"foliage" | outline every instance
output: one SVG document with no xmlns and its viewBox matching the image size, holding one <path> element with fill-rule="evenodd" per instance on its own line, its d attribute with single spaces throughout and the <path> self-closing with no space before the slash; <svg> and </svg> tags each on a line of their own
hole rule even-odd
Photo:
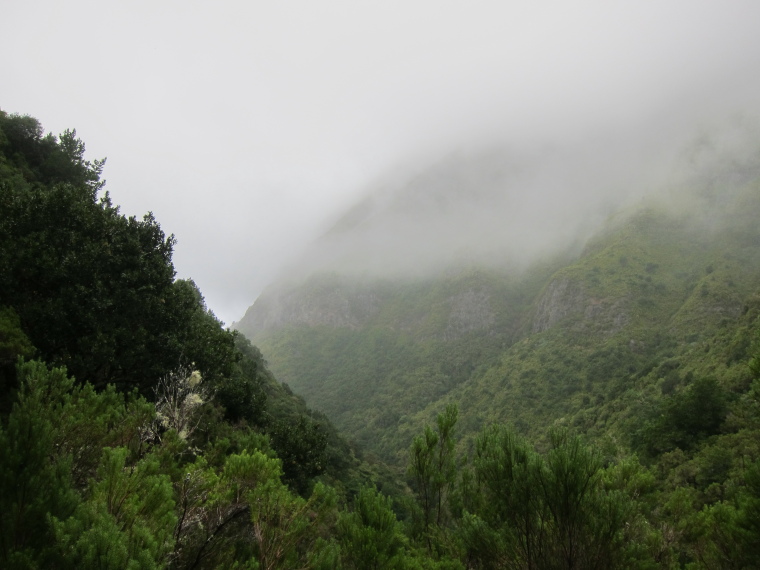
<svg viewBox="0 0 760 570">
<path fill-rule="evenodd" d="M 540 491 L 538 478 L 541 468 L 537 454 L 511 431 L 495 426 L 484 431 L 477 441 L 477 447 L 473 461 L 477 488 L 468 490 L 467 502 L 470 512 L 462 519 L 463 536 L 469 559 L 477 560 L 485 567 L 512 559 L 517 568 L 526 563 L 531 564 L 540 557 L 543 545 L 540 536 L 543 515 L 539 495 Z"/>
<path fill-rule="evenodd" d="M 14 309 L 9 307 L 2 307 L 0 310 L 0 365 L 5 366 L 10 364 L 14 364 L 18 356 L 31 356 L 34 350 L 33 346 L 21 328 L 20 320 Z"/>
<path fill-rule="evenodd" d="M 310 420 L 304 415 L 300 415 L 295 421 L 289 420 L 278 420 L 273 424 L 269 433 L 272 446 L 282 461 L 285 480 L 300 494 L 306 494 L 309 489 L 313 477 L 323 472 L 325 467 L 327 439 L 325 432 L 321 429 L 320 425 Z"/>
<path fill-rule="evenodd" d="M 760 232 L 755 221 L 760 213 L 760 181 L 738 183 L 727 177 L 723 203 L 703 210 L 694 195 L 682 196 L 691 209 L 678 212 L 653 201 L 616 215 L 577 254 L 543 261 L 518 271 L 495 267 L 454 266 L 435 276 L 394 280 L 316 273 L 300 283 L 276 284 L 258 300 L 239 325 L 262 348 L 273 371 L 371 453 L 402 469 L 410 440 L 452 401 L 459 405 L 462 448 L 472 448 L 478 433 L 486 424 L 508 422 L 533 441 L 545 440 L 548 427 L 556 423 L 627 444 L 632 433 L 641 429 L 643 418 L 657 424 L 662 396 L 676 396 L 696 381 L 714 377 L 723 393 L 728 415 L 734 396 L 746 390 L 748 357 L 757 315 L 757 285 L 760 274 Z M 684 442 L 689 427 L 680 426 L 671 445 L 694 445 L 722 431 L 714 426 Z"/>
<path fill-rule="evenodd" d="M 266 426 L 268 420 L 265 414 L 268 396 L 265 387 L 267 383 L 275 383 L 273 379 L 267 377 L 263 358 L 260 352 L 243 335 L 237 334 L 235 338 L 235 346 L 240 355 L 234 365 L 230 376 L 222 378 L 216 382 L 216 399 L 225 408 L 225 417 L 232 422 L 243 420 L 250 425 L 257 426 L 262 428 Z"/>
<path fill-rule="evenodd" d="M 316 396 L 352 436 L 373 446 L 363 463 L 327 419 L 274 377 L 260 352 L 240 334 L 224 330 L 191 280 L 175 280 L 171 257 L 173 244 L 150 214 L 141 221 L 121 216 L 102 191 L 102 161 L 88 162 L 74 131 L 46 136 L 36 119 L 0 113 L 0 360 L 3 400 L 0 409 L 0 566 L 7 568 L 535 568 L 753 568 L 760 565 L 757 537 L 760 530 L 760 295 L 760 234 L 755 223 L 760 206 L 757 182 L 727 193 L 727 218 L 691 212 L 687 219 L 651 207 L 615 221 L 574 259 L 557 259 L 512 276 L 498 270 L 461 269 L 425 282 L 353 283 L 337 275 L 306 285 L 312 298 L 347 295 L 351 326 L 290 327 L 261 338 L 286 380 Z M 372 450 L 396 462 L 396 472 L 381 465 Z M 398 481 L 405 459 L 410 488 Z"/>
<path fill-rule="evenodd" d="M 122 216 L 106 194 L 99 198 L 103 161 L 90 162 L 84 159 L 84 146 L 71 130 L 57 137 L 45 136 L 35 119 L 0 114 L 0 128 L 5 134 L 0 182 L 0 303 L 13 308 L 19 318 L 22 330 L 44 360 L 66 366 L 77 378 L 86 378 L 98 387 L 112 382 L 126 388 L 137 387 L 148 396 L 154 383 L 168 370 L 194 362 L 208 380 L 229 376 L 235 358 L 232 334 L 224 330 L 206 308 L 199 291 L 191 281 L 174 281 L 175 272 L 171 260 L 175 237 L 166 235 L 150 212 L 142 220 Z"/>
<path fill-rule="evenodd" d="M 467 502 L 472 510 L 463 516 L 461 531 L 468 559 L 480 568 L 629 568 L 634 561 L 626 557 L 626 540 L 633 522 L 632 496 L 627 496 L 619 490 L 604 488 L 604 472 L 599 455 L 566 432 L 551 432 L 551 450 L 544 456 L 538 454 L 523 440 L 504 427 L 495 426 L 483 432 L 479 439 L 473 465 L 477 484 Z"/>
<path fill-rule="evenodd" d="M 126 448 L 104 448 L 102 461 L 85 499 L 71 516 L 62 521 L 53 520 L 58 553 L 62 560 L 61 566 L 73 568 L 81 567 L 159 568 L 171 548 L 172 532 L 176 522 L 172 488 L 167 475 L 159 473 L 159 465 L 154 457 L 148 457 L 127 469 L 126 463 L 129 452 Z"/>
<path fill-rule="evenodd" d="M 85 186 L 95 193 L 104 185 L 100 178 L 106 159 L 91 161 L 84 159 L 85 144 L 77 138 L 75 130 L 67 130 L 58 137 L 51 134 L 45 135 L 43 127 L 37 120 L 30 116 L 10 115 L 0 110 L 0 150 L 3 155 L 0 171 L 0 176 L 13 176 L 30 183 L 53 184 L 59 182 L 64 182 L 79 186 Z"/>
<path fill-rule="evenodd" d="M 363 487 L 356 498 L 354 511 L 342 514 L 338 524 L 338 533 L 345 567 L 358 570 L 369 569 L 380 570 L 400 567 L 404 554 L 405 540 L 395 514 L 392 509 L 391 500 L 370 487 Z"/>
<path fill-rule="evenodd" d="M 42 556 L 51 538 L 51 532 L 47 523 L 47 515 L 66 516 L 76 507 L 77 498 L 74 492 L 71 471 L 72 459 L 68 453 L 57 454 L 56 435 L 57 421 L 63 414 L 67 392 L 71 384 L 64 371 L 59 369 L 49 372 L 42 364 L 29 364 L 21 367 L 22 387 L 4 429 L 0 430 L 0 479 L 3 491 L 0 495 L 0 560 L 5 567 L 23 566 Z"/>
<path fill-rule="evenodd" d="M 431 533 L 433 529 L 445 526 L 448 521 L 448 496 L 455 482 L 456 467 L 453 432 L 457 421 L 458 411 L 456 406 L 450 405 L 436 420 L 436 432 L 426 425 L 424 435 L 415 438 L 409 451 L 409 466 L 407 472 L 418 500 L 419 510 L 415 511 L 416 533 L 423 537 L 429 549 L 433 548 Z"/>
<path fill-rule="evenodd" d="M 223 329 L 192 280 L 175 280 L 171 258 L 174 241 L 149 213 L 142 221 L 122 216 L 106 194 L 101 196 L 103 161 L 86 161 L 83 144 L 71 130 L 58 137 L 45 134 L 36 119 L 0 113 L 0 357 L 2 398 L 0 421 L 0 565 L 4 567 L 203 567 L 266 566 L 287 566 L 295 562 L 326 567 L 337 558 L 336 542 L 328 537 L 335 518 L 335 492 L 314 480 L 316 476 L 355 488 L 378 471 L 362 465 L 325 417 L 315 413 L 270 374 L 260 352 L 243 337 Z M 245 483 L 231 466 L 236 461 L 254 461 L 261 476 Z M 16 363 L 18 357 L 35 355 L 42 361 Z M 284 472 L 266 433 L 286 462 Z M 314 512 L 324 513 L 321 524 L 314 526 Z"/>
<path fill-rule="evenodd" d="M 719 433 L 728 409 L 726 395 L 716 380 L 708 377 L 695 380 L 690 386 L 678 393 L 663 399 L 655 417 L 644 426 L 636 439 L 647 453 L 653 455 L 678 448 L 683 449 L 690 449 L 704 438 Z"/>
<path fill-rule="evenodd" d="M 0 307 L 0 393 L 6 394 L 16 387 L 15 368 L 17 357 L 31 357 L 34 352 L 34 348 L 21 327 L 20 319 L 14 309 L 10 307 Z M 7 399 L 0 407 L 3 412 L 8 413 L 11 409 L 6 407 L 11 403 Z"/>
<path fill-rule="evenodd" d="M 81 500 L 80 493 L 96 475 L 101 451 L 108 446 L 122 446 L 119 453 L 126 454 L 128 449 L 138 449 L 141 444 L 142 427 L 153 415 L 144 401 L 125 397 L 110 389 L 98 394 L 90 385 L 76 386 L 63 369 L 48 370 L 44 364 L 37 362 L 20 363 L 18 373 L 21 383 L 16 402 L 7 420 L 7 427 L 0 431 L 0 451 L 2 475 L 2 531 L 3 541 L 0 558 L 12 565 L 18 557 L 45 558 L 53 531 L 47 521 L 48 515 L 64 520 L 73 514 Z"/>
</svg>

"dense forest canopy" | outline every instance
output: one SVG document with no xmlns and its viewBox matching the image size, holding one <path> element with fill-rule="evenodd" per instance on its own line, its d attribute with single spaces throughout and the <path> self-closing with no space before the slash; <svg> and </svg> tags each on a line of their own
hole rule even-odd
<svg viewBox="0 0 760 570">
<path fill-rule="evenodd" d="M 151 463 L 160 447 L 173 446 L 174 470 L 193 459 L 216 454 L 218 464 L 228 455 L 248 448 L 279 457 L 272 473 L 291 488 L 282 492 L 309 494 L 316 475 L 346 479 L 359 462 L 323 416 L 314 413 L 268 372 L 260 352 L 242 336 L 224 329 L 204 302 L 203 296 L 191 280 L 177 280 L 172 262 L 173 236 L 166 236 L 151 213 L 140 219 L 122 216 L 106 194 L 101 176 L 105 160 L 88 161 L 84 157 L 85 148 L 72 129 L 57 137 L 45 133 L 36 118 L 0 113 L 0 373 L 4 420 L 3 441 L 4 503 L 2 565 L 44 565 L 47 555 L 39 549 L 53 537 L 54 528 L 46 523 L 46 516 L 71 515 L 84 496 L 94 499 L 86 490 L 107 447 L 131 467 L 149 457 Z M 52 469 L 63 478 L 55 483 L 70 500 L 62 511 L 45 498 L 14 494 L 21 482 L 45 476 L 34 469 Z M 163 523 L 173 519 L 172 487 L 166 487 Z M 57 494 L 52 480 L 43 480 L 39 492 Z M 160 544 L 154 561 L 167 561 L 166 544 Z M 16 438 L 21 425 L 27 426 L 29 441 Z M 29 468 L 30 455 L 37 451 L 38 463 Z M 168 477 L 169 464 L 163 464 L 161 478 Z M 52 446 L 63 451 L 50 457 Z M 37 359 L 22 365 L 18 359 Z M 29 505 L 41 500 L 37 511 Z"/>
<path fill-rule="evenodd" d="M 175 271 L 171 261 L 174 237 L 166 236 L 150 213 L 140 220 L 120 215 L 117 207 L 113 206 L 100 178 L 105 161 L 85 161 L 83 143 L 77 139 L 75 131 L 65 131 L 59 139 L 49 134 L 44 137 L 42 127 L 32 117 L 0 116 L 3 155 L 0 176 L 3 185 L 0 228 L 2 303 L 17 312 L 22 328 L 45 361 L 65 365 L 72 374 L 102 387 L 109 383 L 140 388 L 146 394 L 167 369 L 192 363 L 205 375 L 214 378 L 229 375 L 234 345 L 232 336 L 220 328 L 191 281 L 175 281 Z"/>
<path fill-rule="evenodd" d="M 403 443 L 403 456 L 393 472 L 368 453 L 364 462 L 323 415 L 311 410 L 270 372 L 260 351 L 241 335 L 222 328 L 192 281 L 176 279 L 172 259 L 173 242 L 150 213 L 141 219 L 121 215 L 104 190 L 103 161 L 88 161 L 74 131 L 47 136 L 36 119 L 0 112 L 0 565 L 4 568 L 370 568 L 449 569 L 756 568 L 760 563 L 760 353 L 755 334 L 760 305 L 755 298 L 744 298 L 741 312 L 699 313 L 705 334 L 688 340 L 688 349 L 662 341 L 656 350 L 631 357 L 603 337 L 608 331 L 586 322 L 582 330 L 552 327 L 563 319 L 545 319 L 534 335 L 519 339 L 516 324 L 508 343 L 535 370 L 520 381 L 498 368 L 514 361 L 488 352 L 508 346 L 505 337 L 479 337 L 462 312 L 454 324 L 472 337 L 456 337 L 455 351 L 446 356 L 445 345 L 429 344 L 427 355 L 444 356 L 437 380 L 478 369 L 480 356 L 497 368 L 480 367 L 481 388 L 455 392 L 421 412 L 425 418 Z M 649 302 L 637 305 L 640 331 L 651 325 L 652 314 L 673 299 L 657 300 L 658 284 L 638 279 L 639 270 L 664 281 L 666 290 L 687 277 L 660 273 L 656 263 L 597 241 L 586 252 L 611 257 L 563 270 L 567 281 L 613 269 L 619 287 L 647 290 Z M 528 401 L 585 403 L 571 421 L 545 422 L 542 436 L 476 414 L 487 401 L 501 403 L 511 388 Z M 751 258 L 755 236 L 747 225 L 736 224 L 731 243 L 743 243 L 732 262 L 700 269 L 700 282 L 685 304 L 716 297 L 730 271 L 736 289 L 756 291 L 755 273 L 733 271 Z M 385 317 L 386 325 L 422 299 L 438 295 L 421 289 L 401 292 L 406 301 Z M 574 340 L 596 338 L 595 352 L 562 353 L 562 334 Z M 371 332 L 373 345 L 389 353 L 402 347 L 386 332 Z M 543 368 L 556 378 L 557 393 L 535 394 Z M 498 284 L 517 307 L 531 305 L 528 293 Z M 598 420 L 604 413 L 629 430 L 630 438 L 610 443 L 615 424 Z M 693 328 L 694 313 L 677 309 L 673 327 Z M 571 372 L 590 355 L 583 391 Z M 407 379 L 429 380 L 428 370 L 418 365 Z M 378 363 L 358 340 L 359 354 L 370 367 Z M 411 344 L 400 363 L 418 363 Z M 521 322 L 519 316 L 503 316 L 493 326 Z M 386 416 L 389 438 L 404 438 Z M 645 215 L 632 223 L 663 229 Z M 341 333 L 322 326 L 329 344 Z M 480 273 L 462 277 L 470 285 L 481 283 Z M 616 375 L 619 362 L 629 369 L 626 376 Z M 736 215 L 747 217 L 751 200 Z M 551 354 L 564 355 L 564 367 Z"/>
</svg>

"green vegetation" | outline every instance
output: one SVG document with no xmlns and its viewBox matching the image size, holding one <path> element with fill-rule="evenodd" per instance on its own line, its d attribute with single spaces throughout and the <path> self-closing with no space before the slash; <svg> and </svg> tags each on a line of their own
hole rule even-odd
<svg viewBox="0 0 760 570">
<path fill-rule="evenodd" d="M 84 145 L 71 130 L 58 137 L 45 134 L 36 119 L 0 112 L 0 442 L 2 502 L 0 567 L 111 567 L 216 566 L 257 557 L 271 567 L 288 565 L 291 556 L 305 556 L 316 537 L 311 517 L 316 504 L 334 505 L 336 492 L 344 500 L 372 481 L 393 490 L 398 486 L 380 465 L 363 464 L 323 415 L 312 411 L 269 373 L 260 352 L 241 335 L 222 328 L 192 281 L 176 280 L 171 258 L 174 239 L 166 236 L 150 213 L 141 220 L 122 216 L 103 191 L 102 162 L 84 160 Z M 288 548 L 275 548 L 277 563 L 252 538 L 257 523 L 265 536 L 273 516 L 303 529 L 287 539 Z M 253 510 L 265 488 L 269 511 Z"/>
<path fill-rule="evenodd" d="M 213 400 L 201 410 L 211 418 L 220 416 L 231 425 L 236 422 L 272 435 L 272 446 L 285 456 L 298 455 L 299 468 L 284 466 L 288 482 L 304 490 L 306 479 L 332 470 L 334 475 L 358 468 L 358 463 L 323 416 L 314 413 L 276 381 L 267 370 L 260 352 L 241 336 L 223 329 L 192 281 L 176 280 L 171 258 L 174 239 L 166 236 L 150 213 L 142 221 L 122 216 L 106 194 L 99 198 L 103 185 L 99 178 L 105 161 L 85 161 L 84 144 L 68 131 L 59 138 L 45 134 L 36 119 L 0 113 L 0 374 L 4 412 L 10 412 L 11 395 L 20 386 L 15 376 L 17 356 L 32 357 L 65 370 L 76 379 L 101 391 L 111 385 L 124 392 L 134 391 L 150 400 L 159 399 L 158 386 L 197 370 Z M 296 438 L 283 436 L 279 425 L 291 425 L 312 436 L 309 456 L 297 452 Z M 329 461 L 343 455 L 339 465 Z"/>
<path fill-rule="evenodd" d="M 492 269 L 464 269 L 422 282 L 372 282 L 334 275 L 314 276 L 277 303 L 314 313 L 324 295 L 345 299 L 346 306 L 372 298 L 368 311 L 348 310 L 357 316 L 349 324 L 287 322 L 278 327 L 257 327 L 257 311 L 265 312 L 277 289 L 262 297 L 238 326 L 264 351 L 273 372 L 369 451 L 401 468 L 406 459 L 404 453 L 410 439 L 450 403 L 459 405 L 464 444 L 472 448 L 477 433 L 488 423 L 511 423 L 523 434 L 538 441 L 555 422 L 601 437 L 627 438 L 630 431 L 626 418 L 649 418 L 663 396 L 685 389 L 694 379 L 714 378 L 729 402 L 748 387 L 747 359 L 757 320 L 757 285 L 760 274 L 760 234 L 749 211 L 760 213 L 760 185 L 756 181 L 735 191 L 734 200 L 741 205 L 741 225 L 733 216 L 734 209 L 716 221 L 690 213 L 688 218 L 652 206 L 615 219 L 575 258 L 562 257 L 511 275 Z"/>
<path fill-rule="evenodd" d="M 512 344 L 518 334 L 531 298 L 540 292 L 541 279 L 547 279 L 559 261 L 540 268 L 526 278 L 514 279 L 500 272 L 471 269 L 443 279 L 413 283 L 359 282 L 336 275 L 318 275 L 308 281 L 299 292 L 305 303 L 318 304 L 321 298 L 337 295 L 345 297 L 352 314 L 366 315 L 366 322 L 344 326 L 318 323 L 310 326 L 286 325 L 281 328 L 257 333 L 245 319 L 237 326 L 262 349 L 273 372 L 315 407 L 323 412 L 362 447 L 378 455 L 385 461 L 404 463 L 406 446 L 425 421 L 405 426 L 409 418 L 496 362 L 504 348 Z"/>
<path fill-rule="evenodd" d="M 600 557 L 574 561 L 577 567 L 636 567 L 752 568 L 757 565 L 751 536 L 755 465 L 760 459 L 756 399 L 760 320 L 760 167 L 756 158 L 749 164 L 728 163 L 712 167 L 659 202 L 653 199 L 611 218 L 581 251 L 514 272 L 495 268 L 452 268 L 438 276 L 416 281 L 359 279 L 334 273 L 313 275 L 301 283 L 270 287 L 238 325 L 264 350 L 272 370 L 360 444 L 402 472 L 410 465 L 409 484 L 419 498 L 419 508 L 409 508 L 409 533 L 431 553 L 452 556 L 473 567 L 545 567 L 570 548 L 560 538 L 566 525 L 551 505 L 560 495 L 536 483 L 547 479 L 560 448 L 595 467 L 586 473 L 599 491 L 586 496 L 590 508 L 604 510 L 606 519 L 589 514 L 573 532 L 584 552 L 595 551 Z M 455 456 L 462 480 L 445 486 L 446 505 L 438 510 L 436 485 L 448 480 L 443 471 L 431 471 L 440 435 L 433 427 L 453 404 L 458 410 Z M 520 473 L 507 476 L 515 496 L 502 497 L 488 484 L 488 460 L 509 463 Z M 579 434 L 594 454 L 565 448 Z M 622 519 L 629 535 L 599 524 Z M 500 441 L 504 457 L 488 450 L 485 441 Z M 519 495 L 523 486 L 546 495 Z M 467 498 L 471 488 L 484 504 Z M 515 533 L 520 524 L 532 538 Z"/>
<path fill-rule="evenodd" d="M 579 257 L 558 259 L 518 275 L 474 268 L 423 282 L 352 283 L 338 275 L 316 277 L 305 286 L 311 302 L 354 295 L 329 322 L 297 323 L 259 336 L 284 378 L 316 400 L 373 452 L 394 462 L 393 470 L 348 444 L 323 413 L 312 411 L 269 371 L 260 351 L 241 335 L 222 328 L 192 281 L 176 280 L 171 260 L 173 243 L 150 214 L 142 220 L 123 217 L 102 192 L 102 161 L 88 162 L 75 132 L 46 136 L 34 118 L 0 115 L 0 568 L 313 568 L 462 569 L 757 568 L 760 561 L 760 347 L 758 343 L 760 232 L 753 223 L 760 211 L 758 183 L 733 190 L 727 219 L 686 221 L 654 208 L 632 213 L 595 238 Z"/>
</svg>

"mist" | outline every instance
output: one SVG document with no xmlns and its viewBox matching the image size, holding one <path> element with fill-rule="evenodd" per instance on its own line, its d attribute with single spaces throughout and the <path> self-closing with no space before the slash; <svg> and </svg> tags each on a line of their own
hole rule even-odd
<svg viewBox="0 0 760 570">
<path fill-rule="evenodd" d="M 31 114 L 54 134 L 73 127 L 87 145 L 87 158 L 108 157 L 105 173 L 109 192 L 124 214 L 141 216 L 151 210 L 165 230 L 178 238 L 174 259 L 179 277 L 195 279 L 212 310 L 226 323 L 240 317 L 261 291 L 288 266 L 324 263 L 309 246 L 356 204 L 369 199 L 375 221 L 366 220 L 354 244 L 371 247 L 360 259 L 372 271 L 432 270 L 445 256 L 500 258 L 531 254 L 577 236 L 617 208 L 657 190 L 672 157 L 701 131 L 738 113 L 757 114 L 760 97 L 760 4 L 752 0 L 705 1 L 667 0 L 655 3 L 620 4 L 591 1 L 413 2 L 352 3 L 343 1 L 268 3 L 235 1 L 95 3 L 87 0 L 22 2 L 10 0 L 0 23 L 0 49 L 13 56 L 0 60 L 0 106 L 4 111 Z M 356 253 L 333 234 L 324 262 L 344 267 Z M 425 197 L 440 182 L 441 200 L 428 208 Z M 401 214 L 397 201 L 416 200 L 420 208 Z"/>
<path fill-rule="evenodd" d="M 581 140 L 569 138 L 539 144 L 516 140 L 461 148 L 425 166 L 398 168 L 365 189 L 365 195 L 350 208 L 283 273 L 282 278 L 296 281 L 318 271 L 359 277 L 423 279 L 462 266 L 482 266 L 517 272 L 551 256 L 578 253 L 595 233 L 643 207 L 656 207 L 691 217 L 694 224 L 709 215 L 717 221 L 721 214 L 718 205 L 730 199 L 728 195 L 760 175 L 760 123 L 755 115 L 738 114 L 708 123 L 687 118 L 679 124 L 671 113 L 669 124 L 661 120 L 622 131 L 598 132 Z"/>
</svg>

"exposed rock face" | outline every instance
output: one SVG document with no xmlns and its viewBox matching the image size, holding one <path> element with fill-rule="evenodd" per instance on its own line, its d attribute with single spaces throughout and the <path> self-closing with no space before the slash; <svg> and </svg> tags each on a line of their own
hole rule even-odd
<svg viewBox="0 0 760 570">
<path fill-rule="evenodd" d="M 581 285 L 565 277 L 552 281 L 539 301 L 533 322 L 532 332 L 537 333 L 546 331 L 558 322 L 573 313 L 581 313 L 586 302 L 586 296 Z"/>
<path fill-rule="evenodd" d="M 571 280 L 565 276 L 551 282 L 538 303 L 531 332 L 538 333 L 546 331 L 565 318 L 571 316 L 575 317 L 575 322 L 572 328 L 576 330 L 588 329 L 593 323 L 593 330 L 599 331 L 606 335 L 611 335 L 622 329 L 629 322 L 629 317 L 625 309 L 624 299 L 603 299 L 592 297 L 586 292 L 582 284 Z"/>
<path fill-rule="evenodd" d="M 495 323 L 495 318 L 489 295 L 483 291 L 478 291 L 470 289 L 455 296 L 450 299 L 451 307 L 447 327 L 444 333 L 444 338 L 448 340 L 466 333 L 490 329 Z"/>
<path fill-rule="evenodd" d="M 338 327 L 358 328 L 376 313 L 380 306 L 380 299 L 378 294 L 370 289 L 330 280 L 326 280 L 294 288 L 269 290 L 260 297 L 235 327 L 251 337 L 260 332 L 275 330 L 289 325 L 312 326 L 324 325 Z"/>
<path fill-rule="evenodd" d="M 374 317 L 398 300 L 380 285 L 373 286 L 350 281 L 324 279 L 289 288 L 273 288 L 263 294 L 235 327 L 251 338 L 258 334 L 273 331 L 288 326 L 326 326 L 356 329 L 372 324 Z M 465 334 L 492 329 L 496 322 L 495 311 L 491 303 L 491 292 L 477 288 L 470 288 L 441 301 L 448 316 L 445 327 L 436 334 L 445 340 L 453 340 Z M 385 320 L 383 326 L 410 333 L 424 326 L 428 313 L 424 309 L 418 314 L 398 314 L 395 319 Z"/>
</svg>

